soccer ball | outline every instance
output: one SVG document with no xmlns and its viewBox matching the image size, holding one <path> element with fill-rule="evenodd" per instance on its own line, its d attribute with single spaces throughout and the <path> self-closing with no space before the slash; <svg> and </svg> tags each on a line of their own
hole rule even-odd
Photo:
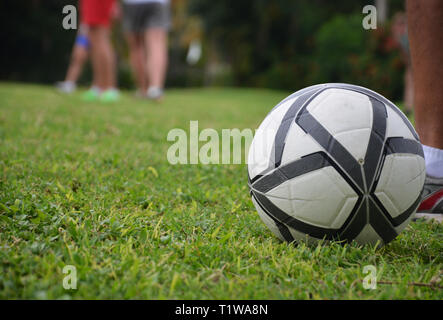
<svg viewBox="0 0 443 320">
<path fill-rule="evenodd" d="M 360 244 L 385 244 L 391 241 L 407 226 L 418 207 L 425 177 L 425 167 L 423 151 L 417 134 L 405 115 L 391 102 L 375 92 L 360 86 L 330 83 L 311 86 L 296 92 L 286 98 L 273 108 L 258 128 L 249 150 L 248 161 L 248 182 L 253 202 L 262 220 L 277 237 L 290 242 L 304 240 L 310 243 L 320 240 L 354 240 Z"/>
</svg>

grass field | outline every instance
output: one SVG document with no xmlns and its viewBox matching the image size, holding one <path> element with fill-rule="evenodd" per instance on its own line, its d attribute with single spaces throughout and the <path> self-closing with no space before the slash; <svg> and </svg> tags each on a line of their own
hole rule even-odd
<svg viewBox="0 0 443 320">
<path fill-rule="evenodd" d="M 435 223 L 414 222 L 393 242 L 381 249 L 335 244 L 312 247 L 282 243 L 273 237 L 259 218 L 248 195 L 246 165 L 169 165 L 165 154 L 171 143 L 166 141 L 167 131 L 176 127 L 188 130 L 190 120 L 199 120 L 199 128 L 256 128 L 270 109 L 289 93 L 268 90 L 208 89 L 169 90 L 163 104 L 140 101 L 125 93 L 121 103 L 113 105 L 82 102 L 79 95 L 67 97 L 57 94 L 51 87 L 1 83 L 0 88 L 0 298 L 52 299 L 109 298 L 164 299 L 363 299 L 417 298 L 443 299 L 441 276 L 443 271 L 443 227 Z M 362 282 L 364 265 L 376 265 L 379 283 L 375 290 L 364 290 Z M 62 285 L 65 265 L 74 265 L 77 270 L 77 290 L 65 290 Z"/>
</svg>

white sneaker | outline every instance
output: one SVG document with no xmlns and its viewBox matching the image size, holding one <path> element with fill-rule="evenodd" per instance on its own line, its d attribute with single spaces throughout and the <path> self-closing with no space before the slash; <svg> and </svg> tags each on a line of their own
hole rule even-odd
<svg viewBox="0 0 443 320">
<path fill-rule="evenodd" d="M 152 86 L 153 87 L 149 87 L 146 94 L 147 98 L 152 100 L 159 101 L 162 99 L 163 95 L 163 91 L 161 88 Z"/>
<path fill-rule="evenodd" d="M 58 82 L 56 83 L 56 87 L 60 93 L 70 94 L 73 93 L 76 89 L 76 85 L 74 82 L 70 81 L 63 81 L 62 82 Z"/>
</svg>

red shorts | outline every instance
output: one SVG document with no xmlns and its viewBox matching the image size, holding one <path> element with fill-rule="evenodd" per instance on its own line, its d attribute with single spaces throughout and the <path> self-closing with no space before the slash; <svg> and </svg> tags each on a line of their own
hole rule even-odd
<svg viewBox="0 0 443 320">
<path fill-rule="evenodd" d="M 111 21 L 112 11 L 114 4 L 115 0 L 80 0 L 80 9 L 81 21 L 86 24 L 90 26 L 95 26 L 99 25 L 104 26 L 109 26 Z"/>
</svg>

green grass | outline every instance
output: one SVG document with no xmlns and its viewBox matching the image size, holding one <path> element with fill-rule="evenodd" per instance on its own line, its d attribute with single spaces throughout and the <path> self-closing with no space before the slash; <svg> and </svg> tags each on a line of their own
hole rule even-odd
<svg viewBox="0 0 443 320">
<path fill-rule="evenodd" d="M 263 90 L 213 89 L 169 90 L 164 103 L 159 105 L 134 99 L 127 93 L 119 104 L 107 105 L 82 102 L 78 94 L 68 97 L 57 94 L 51 87 L 1 83 L 0 88 L 0 298 L 59 299 L 133 298 L 138 299 L 363 299 L 418 298 L 443 299 L 443 290 L 434 284 L 441 286 L 443 227 L 435 223 L 413 223 L 396 239 L 384 248 L 359 247 L 354 244 L 331 244 L 312 247 L 282 243 L 273 237 L 259 218 L 248 195 L 245 165 L 170 165 L 166 159 L 166 152 L 171 143 L 166 141 L 167 132 L 176 126 L 187 130 L 190 120 L 199 120 L 199 128 L 256 128 L 273 105 L 286 96 L 285 92 Z M 362 288 L 363 267 L 369 264 L 376 266 L 380 283 L 375 291 Z M 75 265 L 78 277 L 77 290 L 65 290 L 62 285 L 64 265 Z"/>
</svg>

